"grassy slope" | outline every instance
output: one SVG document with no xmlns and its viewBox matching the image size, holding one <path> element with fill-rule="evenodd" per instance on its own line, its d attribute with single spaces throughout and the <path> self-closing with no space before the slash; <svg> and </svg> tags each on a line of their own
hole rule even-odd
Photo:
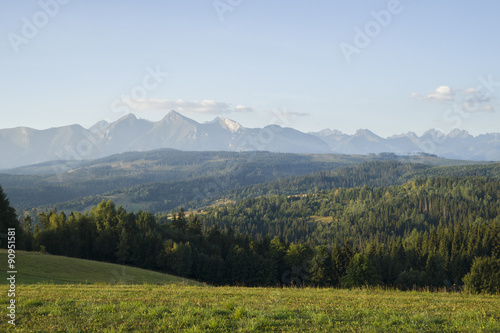
<svg viewBox="0 0 500 333">
<path fill-rule="evenodd" d="M 38 253 L 34 252 L 16 251 L 16 268 L 18 272 L 16 279 L 17 284 L 49 283 L 60 284 L 115 284 L 119 283 L 124 284 L 159 284 L 182 283 L 193 285 L 201 285 L 200 283 L 174 276 L 152 271 L 114 264 Z M 7 251 L 1 248 L 0 253 L 6 264 L 7 261 Z M 5 277 L 1 280 L 1 284 L 8 284 Z M 2 274 L 6 276 L 6 269 Z"/>
<path fill-rule="evenodd" d="M 219 287 L 212 288 L 178 285 L 153 286 L 149 285 L 128 286 L 124 285 L 105 286 L 85 285 L 30 285 L 19 288 L 17 299 L 17 328 L 20 332 L 49 331 L 79 332 L 84 331 L 107 332 L 274 332 L 330 332 L 334 331 L 367 332 L 500 332 L 500 297 L 496 296 L 449 293 L 409 292 L 371 290 L 301 289 Z M 1 307 L 8 303 L 7 294 L 0 296 Z M 8 325 L 4 319 L 0 324 L 0 331 L 5 331 Z"/>
</svg>

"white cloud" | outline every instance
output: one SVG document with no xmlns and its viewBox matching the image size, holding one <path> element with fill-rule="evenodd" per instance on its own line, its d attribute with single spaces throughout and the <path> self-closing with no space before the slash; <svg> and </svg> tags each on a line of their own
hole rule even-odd
<svg viewBox="0 0 500 333">
<path fill-rule="evenodd" d="M 416 93 L 412 93 L 411 96 L 413 98 L 430 101 L 433 102 L 446 102 L 454 100 L 456 94 L 452 88 L 448 86 L 439 86 L 438 88 L 424 96 L 422 96 Z"/>
<path fill-rule="evenodd" d="M 428 94 L 425 98 L 427 100 L 440 102 L 445 101 L 450 101 L 454 99 L 455 94 L 452 88 L 448 86 L 440 86 L 434 91 Z"/>
<path fill-rule="evenodd" d="M 181 99 L 177 100 L 157 99 L 134 99 L 128 98 L 122 100 L 120 104 L 128 107 L 134 110 L 140 111 L 149 110 L 174 110 L 179 112 L 192 113 L 219 114 L 237 112 L 254 112 L 252 108 L 241 105 L 234 107 L 230 104 L 222 102 L 217 102 L 213 100 L 193 101 L 186 101 Z"/>
<path fill-rule="evenodd" d="M 252 108 L 241 105 L 237 105 L 235 109 L 236 112 L 253 112 L 254 110 Z"/>
<path fill-rule="evenodd" d="M 448 86 L 440 86 L 429 94 L 422 96 L 416 93 L 412 93 L 411 97 L 416 99 L 430 101 L 428 102 L 449 103 L 453 102 L 468 113 L 477 112 L 495 112 L 494 107 L 489 103 L 496 98 L 490 94 L 485 93 L 480 89 L 472 87 L 464 90 L 462 89 L 453 89 Z"/>
</svg>

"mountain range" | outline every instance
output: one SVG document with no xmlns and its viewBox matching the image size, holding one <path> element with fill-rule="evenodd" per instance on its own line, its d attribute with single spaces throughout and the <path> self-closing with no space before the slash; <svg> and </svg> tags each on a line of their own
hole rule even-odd
<svg viewBox="0 0 500 333">
<path fill-rule="evenodd" d="M 340 131 L 327 129 L 318 132 L 304 133 L 294 129 L 271 124 L 263 128 L 247 128 L 230 119 L 217 117 L 211 122 L 199 123 L 172 110 L 160 121 L 154 122 L 138 118 L 131 113 L 112 123 L 102 121 L 87 129 L 79 125 L 71 125 L 43 130 L 21 127 L 0 130 L 0 153 L 3 157 L 0 163 L 0 170 L 56 160 L 72 161 L 100 158 L 120 153 L 134 151 L 146 151 L 163 148 L 170 148 L 188 151 L 264 151 L 290 153 L 322 153 L 365 154 L 388 152 L 402 155 L 423 153 L 436 155 L 445 158 L 480 161 L 500 161 L 500 133 L 492 133 L 473 136 L 466 131 L 455 129 L 448 134 L 432 129 L 419 136 L 412 132 L 383 138 L 366 129 L 361 129 L 351 136 Z"/>
</svg>

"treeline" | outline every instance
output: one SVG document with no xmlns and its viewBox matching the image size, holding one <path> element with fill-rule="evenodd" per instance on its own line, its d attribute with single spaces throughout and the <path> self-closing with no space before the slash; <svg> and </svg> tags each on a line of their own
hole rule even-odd
<svg viewBox="0 0 500 333">
<path fill-rule="evenodd" d="M 373 161 L 371 162 L 366 162 L 353 166 L 344 167 L 339 169 L 321 171 L 301 176 L 297 176 L 274 180 L 263 184 L 259 184 L 245 187 L 236 188 L 229 193 L 227 197 L 232 200 L 239 200 L 266 195 L 290 195 L 300 193 L 312 193 L 318 190 L 326 190 L 334 188 L 350 188 L 362 186 L 375 187 L 384 187 L 398 184 L 402 177 L 418 172 L 428 172 L 435 167 L 426 164 L 410 163 L 403 163 L 396 161 Z"/>
<path fill-rule="evenodd" d="M 324 243 L 331 245 L 349 238 L 358 243 L 374 240 L 385 243 L 396 237 L 406 237 L 412 232 L 424 233 L 443 228 L 448 229 L 460 225 L 464 228 L 489 225 L 499 220 L 500 204 L 500 180 L 479 177 L 457 178 L 421 178 L 403 185 L 378 188 L 361 187 L 353 188 L 340 188 L 329 190 L 319 190 L 314 193 L 299 195 L 264 196 L 245 199 L 232 204 L 207 209 L 200 217 L 207 227 L 215 225 L 233 229 L 237 233 L 259 237 L 276 235 L 286 240 L 296 242 L 306 242 L 313 245 Z"/>
<path fill-rule="evenodd" d="M 401 186 L 370 188 L 337 189 L 295 196 L 265 196 L 243 200 L 233 204 L 212 208 L 200 216 L 204 225 L 209 227 L 215 225 L 257 238 L 276 236 L 288 242 L 308 244 L 311 249 L 323 244 L 330 253 L 346 240 L 350 239 L 356 252 L 365 256 L 374 269 L 377 283 L 407 288 L 414 286 L 441 286 L 456 287 L 463 284 L 465 276 L 476 258 L 498 258 L 500 254 L 500 180 L 479 177 L 459 178 L 448 178 L 438 177 L 418 179 Z M 500 269 L 490 269 L 497 282 L 496 287 L 500 282 Z M 335 285 L 345 271 L 337 268 L 338 276 L 333 279 Z"/>
<path fill-rule="evenodd" d="M 227 199 L 238 200 L 266 195 L 291 195 L 299 193 L 313 193 L 318 190 L 328 190 L 334 188 L 349 188 L 366 186 L 371 187 L 385 187 L 395 185 L 402 185 L 409 181 L 425 177 L 453 177 L 457 178 L 472 177 L 485 177 L 495 179 L 500 179 L 500 163 L 489 163 L 481 165 L 441 166 L 436 166 L 420 163 L 403 163 L 399 161 L 370 161 L 333 170 L 326 170 L 300 176 L 295 176 L 274 180 L 266 183 L 236 188 L 227 194 Z"/>
<path fill-rule="evenodd" d="M 28 250 L 45 250 L 49 253 L 125 264 L 162 271 L 219 285 L 275 286 L 284 284 L 346 287 L 377 284 L 407 289 L 423 287 L 459 289 L 465 284 L 470 291 L 498 292 L 500 287 L 500 180 L 473 177 L 464 179 L 452 178 L 422 178 L 401 186 L 324 190 L 305 195 L 260 197 L 214 208 L 202 213 L 185 215 L 183 209 L 171 216 L 155 216 L 148 212 L 131 213 L 105 200 L 85 214 L 73 213 L 68 216 L 56 211 L 40 214 L 35 224 L 28 216 L 22 221 L 27 234 L 25 246 Z"/>
</svg>

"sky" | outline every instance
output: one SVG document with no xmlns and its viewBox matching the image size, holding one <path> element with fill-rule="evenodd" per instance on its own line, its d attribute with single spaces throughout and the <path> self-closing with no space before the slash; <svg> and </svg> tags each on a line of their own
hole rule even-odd
<svg viewBox="0 0 500 333">
<path fill-rule="evenodd" d="M 159 121 L 172 109 L 201 123 L 218 117 L 231 118 L 246 127 L 261 127 L 272 124 L 295 128 L 304 132 L 313 132 L 328 128 L 351 134 L 360 129 L 368 129 L 383 137 L 414 131 L 419 135 L 432 128 L 448 133 L 455 128 L 466 130 L 475 135 L 500 131 L 500 41 L 500 2 L 494 0 L 476 1 L 444 1 L 392 0 L 388 1 L 332 0 L 214 0 L 142 1 L 120 0 L 32 0 L 14 1 L 0 0 L 2 10 L 0 14 L 0 129 L 24 126 L 39 129 L 75 124 L 89 127 L 101 120 L 114 121 L 131 112 L 139 118 Z"/>
</svg>

